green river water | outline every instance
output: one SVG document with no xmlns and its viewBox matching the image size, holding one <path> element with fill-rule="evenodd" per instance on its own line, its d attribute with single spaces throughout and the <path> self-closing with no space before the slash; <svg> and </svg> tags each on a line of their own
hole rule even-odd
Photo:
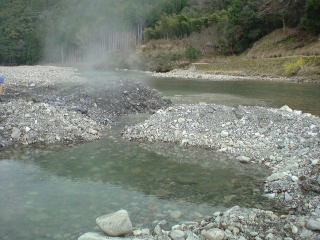
<svg viewBox="0 0 320 240">
<path fill-rule="evenodd" d="M 83 233 L 96 230 L 95 217 L 121 209 L 128 209 L 134 226 L 154 227 L 154 221 L 165 219 L 169 222 L 168 226 L 181 221 L 194 220 L 235 205 L 256 207 L 271 209 L 277 207 L 262 196 L 264 179 L 268 173 L 266 169 L 253 165 L 244 165 L 213 152 L 195 148 L 183 148 L 166 144 L 139 144 L 121 139 L 120 134 L 122 128 L 137 121 L 137 117 L 125 117 L 118 126 L 107 132 L 105 138 L 95 142 L 71 146 L 53 146 L 43 149 L 26 148 L 2 153 L 1 158 L 14 160 L 0 160 L 0 240 L 60 240 L 75 239 Z M 145 77 L 147 84 L 157 89 L 177 103 L 207 102 L 234 105 L 240 104 L 270 106 L 278 107 L 287 104 L 293 108 L 320 115 L 320 85 L 300 85 L 288 83 L 246 81 L 238 82 L 215 82 L 172 79 L 149 79 Z M 108 77 L 108 73 L 103 75 L 100 77 Z"/>
</svg>

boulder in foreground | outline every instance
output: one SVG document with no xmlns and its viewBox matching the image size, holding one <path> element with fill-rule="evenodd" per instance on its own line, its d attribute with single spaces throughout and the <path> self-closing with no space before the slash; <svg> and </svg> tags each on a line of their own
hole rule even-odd
<svg viewBox="0 0 320 240">
<path fill-rule="evenodd" d="M 101 216 L 96 219 L 96 222 L 100 229 L 105 233 L 110 236 L 120 236 L 128 234 L 132 232 L 133 230 L 132 224 L 127 211 L 125 210 L 120 210 L 116 212 L 106 215 Z"/>
</svg>

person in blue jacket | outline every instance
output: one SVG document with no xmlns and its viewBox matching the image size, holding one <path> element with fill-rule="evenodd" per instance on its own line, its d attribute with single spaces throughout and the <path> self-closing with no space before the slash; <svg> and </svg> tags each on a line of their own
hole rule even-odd
<svg viewBox="0 0 320 240">
<path fill-rule="evenodd" d="M 5 78 L 4 77 L 0 75 L 0 95 L 4 94 L 3 93 L 3 86 Z"/>
</svg>

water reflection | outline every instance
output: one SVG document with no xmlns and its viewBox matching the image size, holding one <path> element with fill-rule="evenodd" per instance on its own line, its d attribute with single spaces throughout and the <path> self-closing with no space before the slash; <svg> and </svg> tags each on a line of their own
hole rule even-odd
<svg viewBox="0 0 320 240">
<path fill-rule="evenodd" d="M 203 102 L 230 105 L 256 105 L 274 107 L 280 107 L 284 105 L 289 105 L 291 108 L 300 110 L 320 116 L 320 84 L 300 84 L 284 82 L 258 81 L 221 81 L 189 80 L 165 78 L 151 78 L 145 81 L 151 86 L 162 92 L 165 95 L 172 97 L 175 103 L 194 103 Z"/>
</svg>

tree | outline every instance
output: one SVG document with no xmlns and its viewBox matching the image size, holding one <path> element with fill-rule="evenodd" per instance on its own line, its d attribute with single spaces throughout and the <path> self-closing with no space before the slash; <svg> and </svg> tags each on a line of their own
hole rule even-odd
<svg viewBox="0 0 320 240">
<path fill-rule="evenodd" d="M 303 16 L 301 20 L 301 24 L 304 29 L 311 32 L 315 34 L 319 34 L 320 32 L 320 1 L 318 0 L 307 0 L 304 10 L 304 12 Z"/>
<path fill-rule="evenodd" d="M 292 27 L 296 27 L 300 21 L 301 16 L 302 16 L 305 3 L 306 0 L 264 0 L 261 5 L 259 9 L 259 13 L 262 17 L 267 18 L 265 17 L 269 16 L 277 18 L 281 18 L 283 30 L 285 31 L 287 26 Z"/>
</svg>

